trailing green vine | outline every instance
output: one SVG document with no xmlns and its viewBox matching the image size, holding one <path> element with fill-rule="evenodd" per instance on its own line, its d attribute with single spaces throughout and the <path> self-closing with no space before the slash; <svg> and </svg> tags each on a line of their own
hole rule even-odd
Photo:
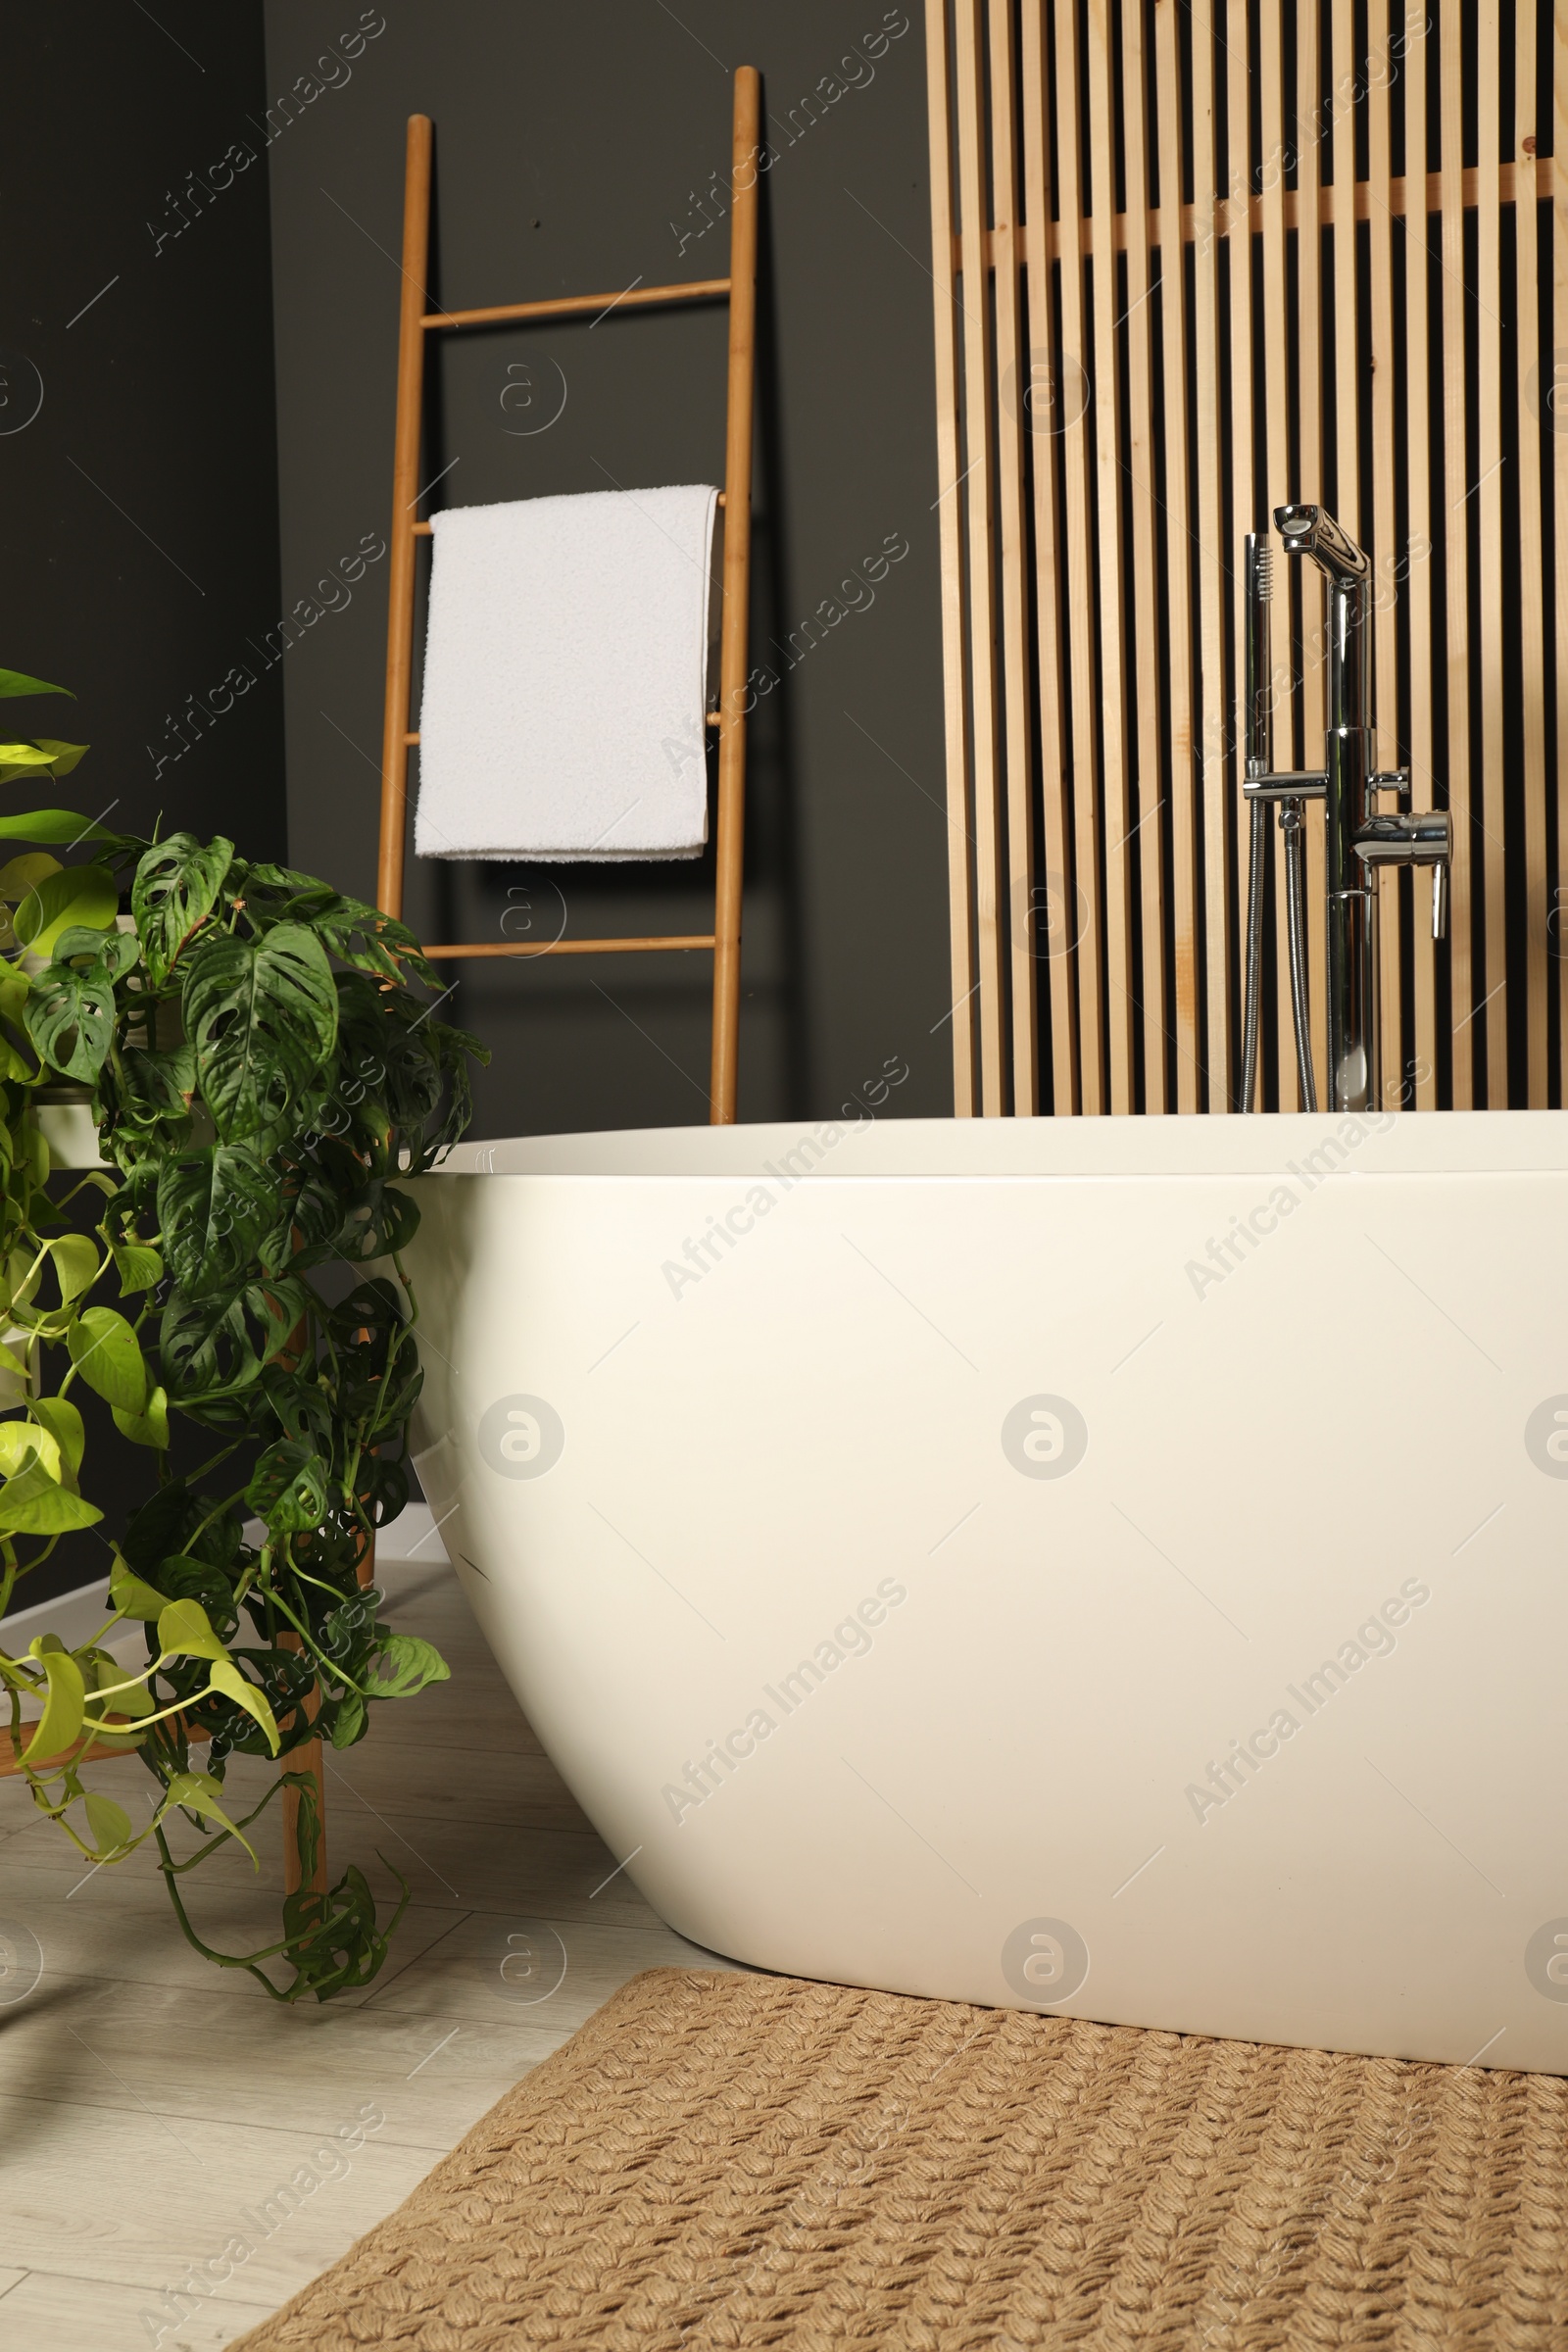
<svg viewBox="0 0 1568 2352">
<path fill-rule="evenodd" d="M 276 1999 L 326 1998 L 373 1979 L 409 1893 L 383 1925 L 365 1876 L 351 1864 L 327 1892 L 311 1891 L 320 1835 L 312 1777 L 285 1769 L 247 1813 L 225 1806 L 225 1763 L 234 1754 L 284 1759 L 317 1737 L 342 1750 L 363 1738 L 375 1703 L 413 1694 L 448 1671 L 431 1645 L 388 1627 L 367 1571 L 374 1532 L 405 1505 L 407 1423 L 419 1388 L 416 1298 L 401 1256 L 418 1212 L 396 1179 L 427 1170 L 467 1122 L 473 1039 L 439 1020 L 434 975 L 404 927 L 312 878 L 183 833 L 147 844 L 55 809 L 0 819 L 0 840 L 93 845 L 92 862 L 69 865 L 35 849 L 0 870 L 0 1624 L 65 1532 L 95 1525 L 113 1554 L 109 1615 L 90 1641 L 72 1648 L 50 1634 L 0 1661 L 13 1755 L 38 1805 L 93 1863 L 116 1863 L 151 1838 L 181 1930 L 218 1964 L 248 1969 Z M 289 1788 L 303 1891 L 285 1898 L 279 1938 L 249 1953 L 217 1952 L 201 1937 L 184 1896 L 190 1872 L 246 1831 Z M 78 1388 L 104 1398 L 121 1433 L 153 1457 L 149 1498 L 115 1530 L 91 1499 Z M 58 1191 L 38 1109 L 65 1081 L 88 1091 L 104 1162 Z M 81 1778 L 88 1757 L 134 1748 L 158 1787 L 147 1825 Z M 43 739 L 0 748 L 0 776 L 66 772 L 85 748 Z M 181 1470 L 172 1461 L 172 1413 L 208 1434 L 207 1459 Z M 126 1670 L 106 1643 L 137 1622 L 145 1628 L 146 1665 Z M 0 696 L 61 690 L 0 670 Z"/>
</svg>

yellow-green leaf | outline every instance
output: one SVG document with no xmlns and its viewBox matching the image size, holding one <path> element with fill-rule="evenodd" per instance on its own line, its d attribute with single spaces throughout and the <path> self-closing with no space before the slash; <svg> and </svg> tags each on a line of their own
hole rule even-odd
<svg viewBox="0 0 1568 2352">
<path fill-rule="evenodd" d="M 44 1709 L 30 1741 L 23 1753 L 22 1761 L 25 1766 L 69 1748 L 81 1730 L 85 1701 L 85 1685 L 81 1670 L 73 1654 L 63 1649 L 53 1648 L 38 1652 L 47 1677 L 48 1692 Z"/>
<path fill-rule="evenodd" d="M 167 1596 L 134 1574 L 117 1552 L 110 1587 L 110 1603 L 118 1613 L 146 1622 L 156 1622 L 172 1604 Z"/>
<path fill-rule="evenodd" d="M 163 1387 L 156 1387 L 149 1397 L 145 1411 L 140 1414 L 127 1413 L 119 1407 L 111 1407 L 114 1421 L 121 1434 L 131 1442 L 162 1451 L 167 1450 L 171 1442 L 167 1404 L 167 1394 Z"/>
<path fill-rule="evenodd" d="M 84 1452 L 84 1426 L 80 1410 L 67 1397 L 41 1396 L 30 1401 L 31 1416 L 51 1433 L 58 1445 L 67 1475 L 74 1479 L 80 1468 Z"/>
<path fill-rule="evenodd" d="M 211 1664 L 210 1686 L 228 1697 L 250 1714 L 266 1733 L 272 1754 L 279 1752 L 279 1735 L 273 1712 L 264 1692 L 246 1680 L 232 1661 L 225 1658 Z"/>
<path fill-rule="evenodd" d="M 101 1261 L 95 1245 L 88 1236 L 74 1233 L 54 1238 L 47 1245 L 54 1263 L 63 1300 L 74 1299 L 89 1288 L 101 1270 Z"/>
<path fill-rule="evenodd" d="M 206 1819 L 215 1820 L 232 1835 L 251 1856 L 259 1870 L 259 1862 L 254 1849 L 238 1828 L 226 1815 L 216 1801 L 220 1785 L 208 1775 L 188 1772 L 175 1776 L 169 1784 L 165 1806 L 160 1808 L 160 1817 L 169 1805 L 180 1806 Z"/>
<path fill-rule="evenodd" d="M 62 862 L 47 852 L 35 851 L 17 856 L 0 867 L 0 899 L 16 904 L 50 875 L 64 870 Z"/>
<path fill-rule="evenodd" d="M 25 1306 L 34 1298 L 41 1277 L 41 1264 L 34 1264 L 34 1254 L 20 1247 L 11 1251 L 7 1262 L 6 1285 L 11 1304 L 15 1306 Z M 35 1131 L 29 1131 L 29 1143 Z"/>
<path fill-rule="evenodd" d="M 57 937 L 68 927 L 81 926 L 100 931 L 113 930 L 119 907 L 119 894 L 113 875 L 104 867 L 88 865 L 65 868 L 34 886 L 18 905 L 14 918 L 15 934 L 37 956 L 50 956 Z"/>
<path fill-rule="evenodd" d="M 119 1273 L 122 1297 L 151 1288 L 163 1278 L 164 1264 L 159 1251 L 147 1245 L 138 1243 L 121 1243 L 113 1246 L 114 1260 Z"/>
<path fill-rule="evenodd" d="M 63 776 L 72 772 L 90 747 L 40 736 L 35 741 L 38 749 L 51 755 L 51 769 L 56 776 Z"/>
<path fill-rule="evenodd" d="M 85 1795 L 85 1809 L 93 1834 L 94 1846 L 101 1861 L 115 1858 L 126 1848 L 132 1836 L 132 1827 L 129 1817 L 118 1803 L 94 1790 Z"/>
<path fill-rule="evenodd" d="M 168 1604 L 159 1615 L 157 1629 L 160 1650 L 167 1655 L 188 1655 L 214 1660 L 226 1660 L 227 1652 L 213 1631 L 205 1611 L 199 1603 L 189 1598 L 179 1598 Z"/>
<path fill-rule="evenodd" d="M 61 1478 L 61 1448 L 54 1435 L 31 1420 L 0 1420 L 0 1475 L 8 1480 L 18 1476 L 32 1462 L 42 1468 L 49 1478 L 58 1483 Z"/>
<path fill-rule="evenodd" d="M 130 1413 L 140 1413 L 146 1409 L 148 1387 L 146 1368 L 135 1332 L 123 1316 L 108 1306 L 87 1307 L 67 1336 L 73 1363 L 90 1387 L 109 1403 Z"/>
<path fill-rule="evenodd" d="M 108 1712 L 140 1718 L 155 1712 L 155 1704 L 143 1682 L 134 1679 L 131 1672 L 110 1654 L 97 1652 L 97 1697 L 109 1691 L 113 1694 L 106 1702 Z"/>
</svg>

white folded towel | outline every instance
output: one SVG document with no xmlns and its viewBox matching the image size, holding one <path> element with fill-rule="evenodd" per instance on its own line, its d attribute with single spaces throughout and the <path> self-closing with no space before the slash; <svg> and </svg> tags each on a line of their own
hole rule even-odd
<svg viewBox="0 0 1568 2352">
<path fill-rule="evenodd" d="M 705 703 L 715 488 L 686 486 L 563 495 L 436 514 L 420 728 L 420 777 L 415 844 L 420 858 L 596 861 L 698 857 L 708 837 Z"/>
</svg>

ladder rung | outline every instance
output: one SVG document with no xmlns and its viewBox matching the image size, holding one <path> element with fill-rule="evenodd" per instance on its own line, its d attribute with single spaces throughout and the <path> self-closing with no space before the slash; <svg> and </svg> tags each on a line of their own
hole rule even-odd
<svg viewBox="0 0 1568 2352">
<path fill-rule="evenodd" d="M 711 949 L 717 944 L 713 935 L 691 935 L 574 940 L 561 940 L 541 946 L 517 942 L 475 943 L 425 947 L 420 951 L 428 960 L 488 957 L 534 957 L 546 955 L 665 951 L 687 951 Z"/>
<path fill-rule="evenodd" d="M 433 526 L 429 520 L 416 522 L 411 526 L 415 535 L 425 536 L 431 535 Z M 727 505 L 726 494 L 720 490 L 717 496 L 717 504 L 721 509 Z"/>
<path fill-rule="evenodd" d="M 709 727 L 717 728 L 722 724 L 722 714 L 717 711 L 710 711 L 706 714 L 706 722 Z M 416 747 L 420 742 L 420 735 L 418 731 L 410 731 L 405 733 L 403 740 L 406 746 Z"/>
<path fill-rule="evenodd" d="M 419 321 L 426 330 L 519 319 L 568 316 L 598 309 L 602 313 L 623 306 L 634 307 L 720 297 L 729 294 L 732 280 L 727 276 L 708 280 L 629 289 L 615 292 L 424 315 Z"/>
</svg>

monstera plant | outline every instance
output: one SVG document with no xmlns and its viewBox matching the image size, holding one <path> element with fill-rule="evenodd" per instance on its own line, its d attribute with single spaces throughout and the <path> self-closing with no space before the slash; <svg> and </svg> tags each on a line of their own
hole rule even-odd
<svg viewBox="0 0 1568 2352">
<path fill-rule="evenodd" d="M 11 1754 L 38 1805 L 93 1863 L 114 1863 L 151 1838 L 180 1929 L 209 1959 L 251 1971 L 277 1999 L 327 1998 L 374 1977 L 409 1891 L 384 1925 L 363 1872 L 350 1865 L 327 1892 L 313 1889 L 320 1831 L 314 1777 L 286 1763 L 310 1740 L 352 1746 L 377 1702 L 410 1695 L 448 1671 L 430 1644 L 389 1629 L 368 1575 L 374 1531 L 404 1507 L 406 1428 L 419 1385 L 414 1294 L 400 1258 L 418 1212 L 395 1179 L 425 1170 L 466 1123 L 472 1040 L 437 1019 L 434 975 L 402 926 L 309 877 L 181 832 L 149 844 L 55 809 L 0 819 L 0 839 L 90 847 L 88 863 L 33 849 L 0 870 L 0 1682 L 9 1695 Z M 191 1871 L 245 1833 L 289 1788 L 301 1890 L 285 1897 L 277 1939 L 250 1953 L 218 1952 L 199 1935 L 184 1893 Z M 94 1526 L 112 1557 L 109 1615 L 90 1641 L 73 1647 L 48 1633 L 9 1655 L 3 1619 L 65 1532 Z M 117 1526 L 94 1500 L 80 1391 L 88 1390 L 151 1460 L 147 1498 Z M 90 1103 L 104 1164 L 50 1181 L 62 1088 Z M 156 1784 L 149 1820 L 81 1778 L 88 1761 L 133 1749 Z M 74 765 L 82 748 L 40 740 L 0 748 L 0 778 Z M 227 1801 L 225 1769 L 231 1755 L 283 1759 L 248 1810 Z M 119 1663 L 108 1642 L 141 1625 L 146 1661 Z M 0 694 L 59 691 L 1 671 Z"/>
</svg>

